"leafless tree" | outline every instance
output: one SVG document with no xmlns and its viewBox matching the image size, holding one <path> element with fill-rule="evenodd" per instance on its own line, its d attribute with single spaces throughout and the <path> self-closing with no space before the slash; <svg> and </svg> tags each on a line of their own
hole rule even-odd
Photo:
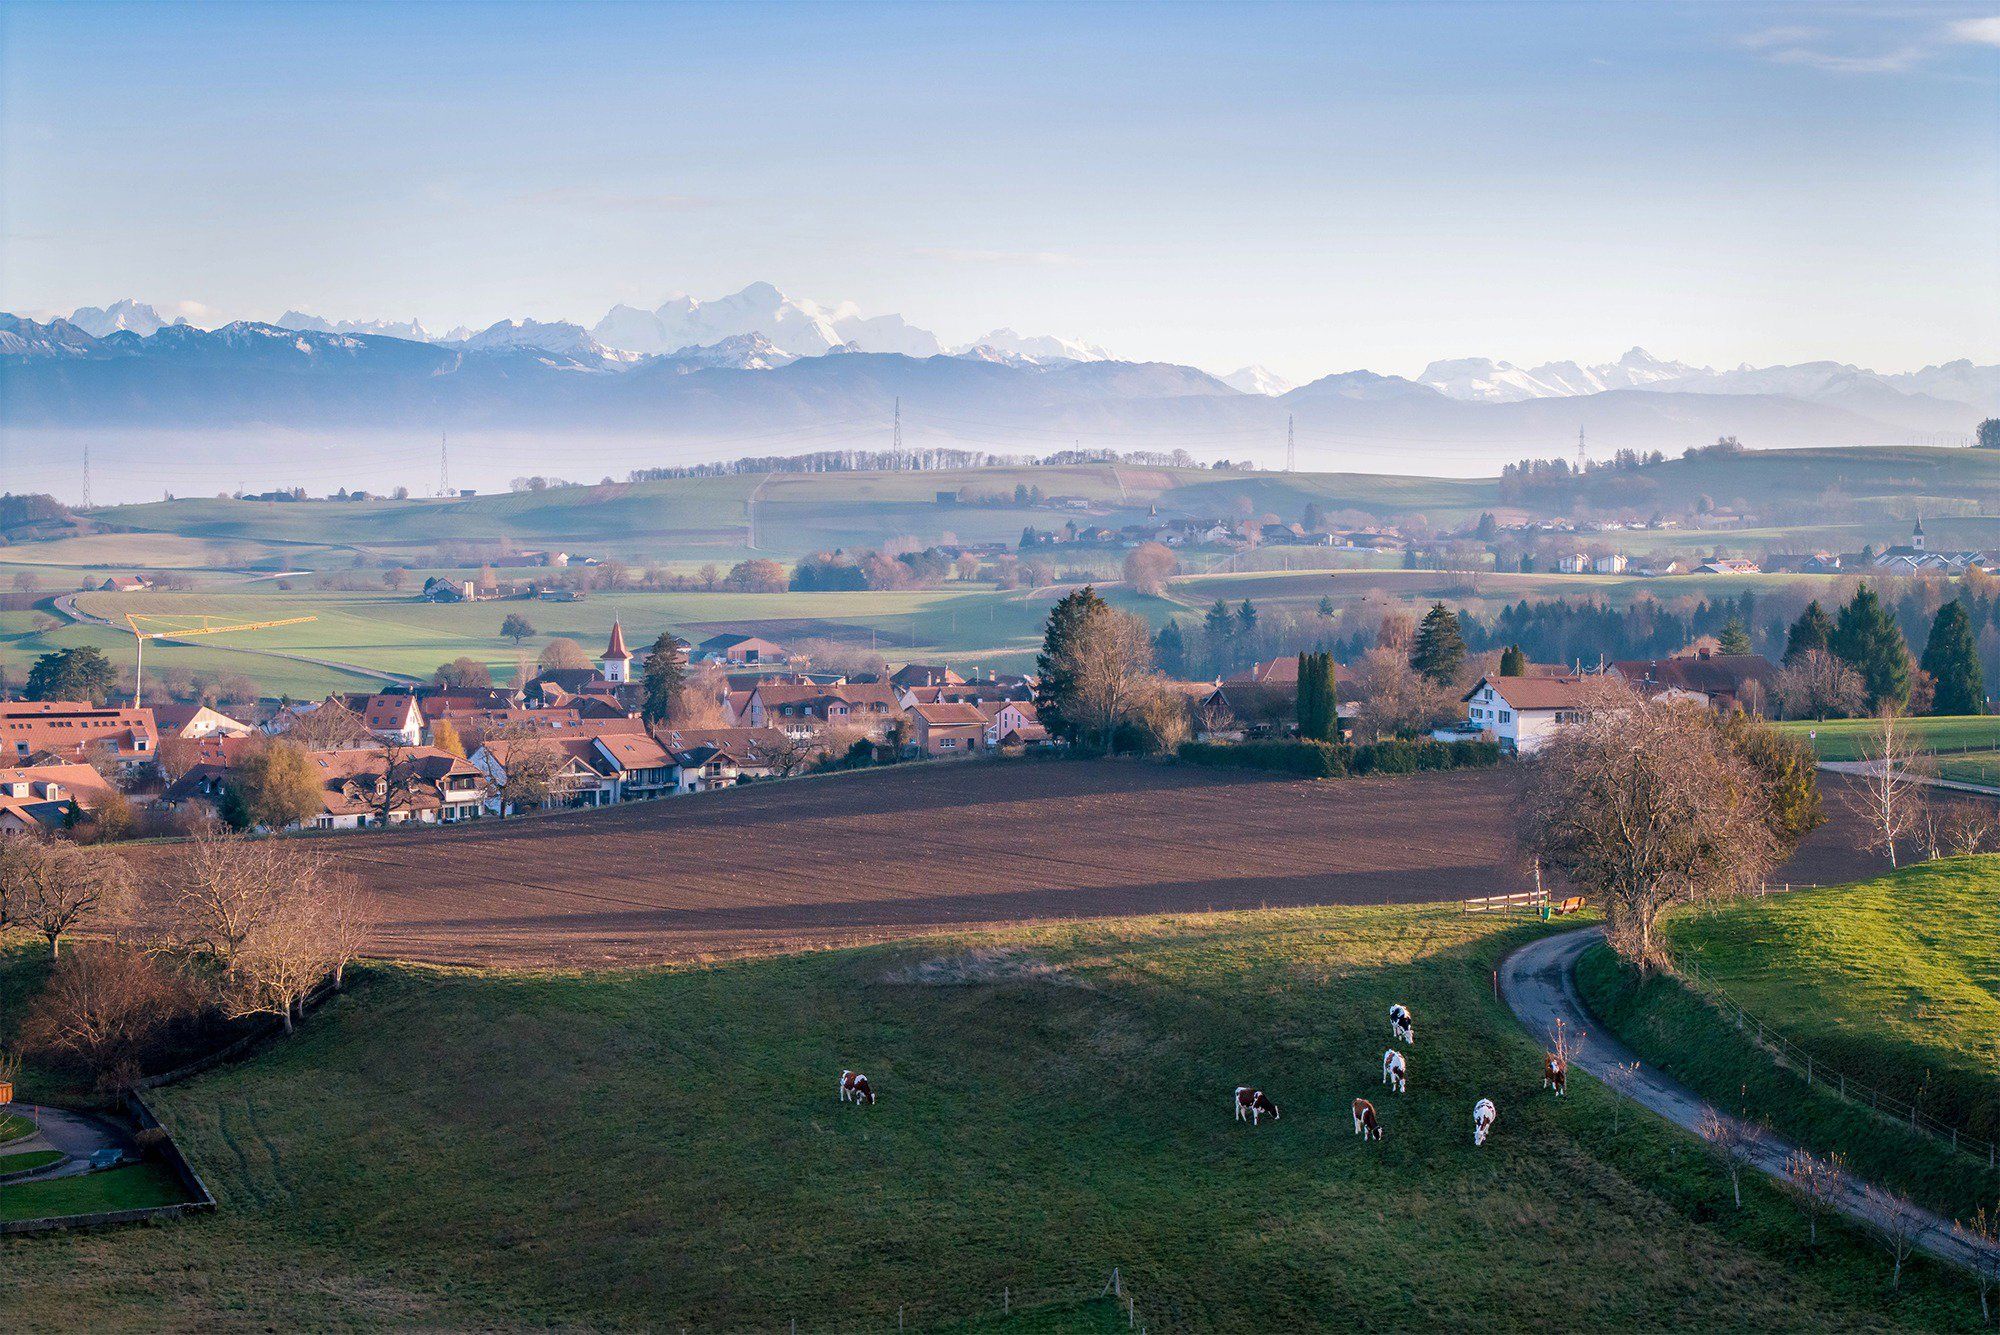
<svg viewBox="0 0 2000 1335">
<path fill-rule="evenodd" d="M 1168 582 L 1178 569 L 1178 561 L 1172 550 L 1163 544 L 1156 542 L 1147 542 L 1133 549 L 1126 557 L 1123 564 L 1123 574 L 1126 581 L 1136 592 L 1155 597 L 1164 596 Z"/>
<path fill-rule="evenodd" d="M 1731 746 L 1709 712 L 1700 706 L 1641 702 L 1632 696 L 1590 711 L 1582 721 L 1565 726 L 1535 755 L 1522 801 L 1519 836 L 1522 847 L 1562 880 L 1607 908 L 1609 940 L 1644 970 L 1661 963 L 1655 937 L 1658 917 L 1670 905 L 1741 892 L 1759 881 L 1782 853 L 1768 781 Z"/>
<path fill-rule="evenodd" d="M 1953 1226 L 1954 1234 L 1975 1252 L 1972 1269 L 1980 1304 L 1982 1323 L 1993 1320 L 1991 1297 L 1996 1287 L 2000 1287 L 2000 1209 L 1991 1211 L 1982 1205 L 1969 1218 L 1956 1221 Z"/>
<path fill-rule="evenodd" d="M 1787 1155 L 1784 1165 L 1785 1176 L 1783 1180 L 1806 1214 L 1809 1222 L 1809 1243 L 1817 1245 L 1817 1221 L 1843 1190 L 1846 1176 L 1844 1158 L 1835 1151 L 1821 1158 L 1802 1148 L 1796 1148 Z"/>
<path fill-rule="evenodd" d="M 1095 734 L 1100 745 L 1108 749 L 1119 724 L 1126 721 L 1135 702 L 1148 690 L 1154 677 L 1151 641 L 1144 622 L 1130 613 L 1107 608 L 1094 612 L 1076 632 L 1066 652 L 1072 687 L 1070 699 L 1064 703 L 1063 712 L 1084 736 Z"/>
<path fill-rule="evenodd" d="M 837 744 L 829 733 L 794 734 L 784 730 L 774 730 L 776 735 L 760 748 L 760 752 L 777 777 L 791 777 L 799 773 L 827 753 L 830 747 Z"/>
<path fill-rule="evenodd" d="M 1717 1113 L 1711 1106 L 1705 1109 L 1697 1127 L 1703 1139 L 1729 1176 L 1735 1206 L 1740 1209 L 1742 1204 L 1740 1186 L 1741 1175 L 1757 1139 L 1753 1130 L 1741 1120 Z"/>
<path fill-rule="evenodd" d="M 1347 672 L 1358 701 L 1360 726 L 1379 736 L 1419 733 L 1458 718 L 1460 701 L 1456 691 L 1411 668 L 1407 651 L 1385 646 L 1367 651 Z M 1400 632 L 1400 623 L 1390 629 L 1385 617 L 1385 628 Z"/>
<path fill-rule="evenodd" d="M 1867 1220 L 1892 1258 L 1892 1288 L 1900 1289 L 1900 1279 L 1905 1264 L 1934 1226 L 1933 1217 L 1906 1197 L 1875 1184 L 1866 1184 L 1861 1188 Z"/>
<path fill-rule="evenodd" d="M 1919 818 L 1924 786 L 1919 779 L 1929 759 L 1918 747 L 1904 720 L 1892 711 L 1885 711 L 1879 718 L 1872 736 L 1861 748 L 1862 773 L 1844 789 L 1848 805 L 1861 822 L 1864 832 L 1863 847 L 1884 853 L 1892 868 L 1897 867 L 1900 843 L 1914 832 Z"/>
<path fill-rule="evenodd" d="M 1851 666 L 1824 650 L 1812 649 L 1803 652 L 1778 671 L 1772 682 L 1772 695 L 1784 717 L 1824 720 L 1829 717 L 1852 717 L 1866 708 L 1867 694 L 1864 681 Z"/>
<path fill-rule="evenodd" d="M 1947 805 L 1942 822 L 1942 841 L 1945 851 L 1952 856 L 1962 856 L 1989 851 L 1992 846 L 1996 824 L 2000 824 L 2000 809 L 1989 803 L 1974 801 L 1959 801 Z"/>
<path fill-rule="evenodd" d="M 389 828 L 395 813 L 402 812 L 406 819 L 414 819 L 416 814 L 416 799 L 425 784 L 417 763 L 416 751 L 399 739 L 391 738 L 381 742 L 381 770 L 370 803 L 376 823 L 380 828 Z"/>
<path fill-rule="evenodd" d="M 1613 1115 L 1612 1135 L 1617 1135 L 1620 1129 L 1625 1106 L 1632 1098 L 1632 1093 L 1638 1079 L 1640 1063 L 1635 1060 L 1630 1062 L 1615 1064 L 1605 1071 L 1602 1080 L 1617 1096 L 1612 1102 Z"/>
<path fill-rule="evenodd" d="M 63 841 L 16 837 L 0 842 L 0 897 L 6 900 L 11 917 L 36 931 L 47 939 L 51 959 L 57 958 L 62 937 L 93 916 L 116 913 L 130 897 L 130 880 L 126 863 L 117 855 Z"/>
<path fill-rule="evenodd" d="M 519 811 L 560 804 L 574 791 L 574 785 L 567 773 L 568 755 L 554 739 L 530 725 L 509 725 L 498 730 L 488 741 L 505 742 L 502 776 L 492 781 L 501 818 Z"/>
<path fill-rule="evenodd" d="M 101 1087 L 124 1086 L 137 1076 L 143 1050 L 169 1025 L 199 1008 L 192 990 L 182 978 L 145 953 L 117 942 L 86 942 L 59 960 L 48 982 L 31 1005 L 21 1027 L 21 1041 L 28 1050 L 68 1053 L 89 1066 Z"/>
<path fill-rule="evenodd" d="M 372 745 L 374 739 L 361 716 L 337 699 L 329 698 L 310 711 L 295 715 L 282 732 L 285 739 L 306 750 L 336 750 Z"/>
</svg>

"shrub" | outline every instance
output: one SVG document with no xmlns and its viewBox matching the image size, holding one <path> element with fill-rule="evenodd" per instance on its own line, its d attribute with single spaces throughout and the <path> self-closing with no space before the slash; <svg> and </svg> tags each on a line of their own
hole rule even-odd
<svg viewBox="0 0 2000 1335">
<path fill-rule="evenodd" d="M 1178 757 L 1187 763 L 1226 768 L 1270 770 L 1315 778 L 1337 777 L 1348 774 L 1396 774 L 1492 766 L 1502 757 L 1497 743 L 1484 741 L 1439 742 L 1396 739 L 1353 747 L 1309 740 L 1276 739 L 1251 741 L 1236 744 L 1188 743 L 1178 748 Z"/>
</svg>

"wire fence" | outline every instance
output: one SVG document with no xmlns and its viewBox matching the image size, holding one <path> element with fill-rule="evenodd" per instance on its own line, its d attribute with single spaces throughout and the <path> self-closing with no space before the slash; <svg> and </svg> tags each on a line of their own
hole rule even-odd
<svg viewBox="0 0 2000 1335">
<path fill-rule="evenodd" d="M 1148 1328 L 1139 1315 L 1130 1283 L 1116 1266 L 1103 1279 L 1079 1278 L 1063 1284 L 1029 1288 L 1004 1283 L 985 1302 L 969 1303 L 962 1299 L 924 1298 L 898 1303 L 893 1318 L 897 1332 L 940 1327 L 982 1328 L 994 1324 L 1005 1324 L 1017 1315 L 1031 1319 L 1037 1309 L 1092 1304 L 1102 1301 L 1113 1302 L 1128 1331 L 1143 1335 Z M 802 1323 L 794 1317 L 784 1329 L 787 1335 L 798 1335 Z M 853 1322 L 844 1322 L 844 1328 L 858 1328 Z M 818 1326 L 817 1320 L 806 1328 Z"/>
<path fill-rule="evenodd" d="M 1772 1055 L 1778 1063 L 1801 1075 L 1809 1086 L 1817 1086 L 1853 1104 L 1868 1107 L 1879 1114 L 1985 1164 L 1989 1169 L 2000 1168 L 2000 1143 L 1973 1135 L 1962 1127 L 1927 1113 L 1915 1103 L 1861 1082 L 1814 1055 L 1773 1026 L 1739 1006 L 1693 959 L 1670 955 L 1675 973 L 1705 1000 L 1734 1022 L 1737 1028 Z"/>
</svg>

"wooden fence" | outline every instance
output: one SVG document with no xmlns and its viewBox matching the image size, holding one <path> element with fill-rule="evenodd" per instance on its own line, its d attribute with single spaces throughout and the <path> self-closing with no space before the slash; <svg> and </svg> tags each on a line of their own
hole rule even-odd
<svg viewBox="0 0 2000 1335">
<path fill-rule="evenodd" d="M 1501 912 L 1517 909 L 1541 909 L 1551 902 L 1545 889 L 1508 894 L 1465 899 L 1461 902 L 1464 913 Z"/>
</svg>

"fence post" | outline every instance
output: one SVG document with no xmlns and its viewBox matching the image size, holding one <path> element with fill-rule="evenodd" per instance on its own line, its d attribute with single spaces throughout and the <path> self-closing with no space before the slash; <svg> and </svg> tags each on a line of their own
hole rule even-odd
<svg viewBox="0 0 2000 1335">
<path fill-rule="evenodd" d="M 1011 1305 L 1010 1286 L 1003 1286 L 1003 1315 L 1008 1315 L 1011 1311 Z"/>
</svg>

